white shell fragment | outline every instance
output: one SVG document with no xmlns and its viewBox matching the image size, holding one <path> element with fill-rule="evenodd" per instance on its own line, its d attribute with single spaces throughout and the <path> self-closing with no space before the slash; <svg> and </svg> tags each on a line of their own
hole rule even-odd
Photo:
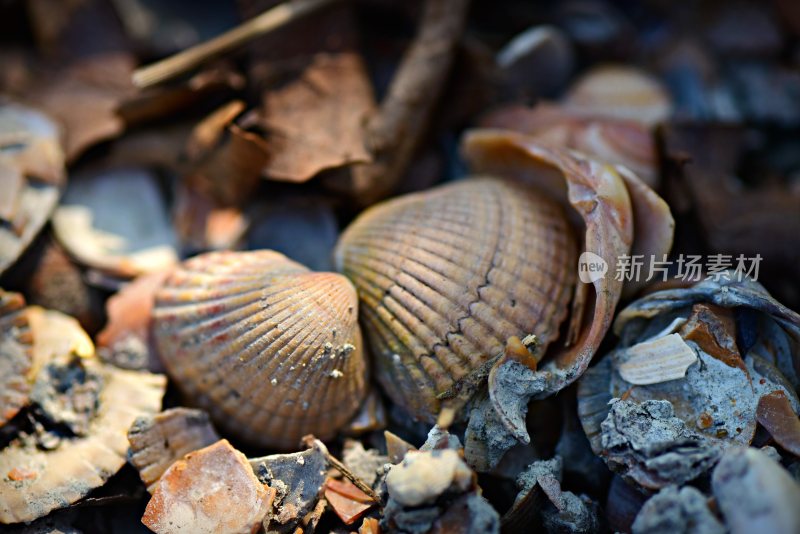
<svg viewBox="0 0 800 534">
<path fill-rule="evenodd" d="M 63 198 L 53 217 L 53 228 L 58 239 L 71 255 L 86 265 L 121 276 L 131 277 L 147 272 L 159 271 L 177 263 L 177 239 L 169 219 L 168 210 L 153 173 L 138 169 L 122 169 L 77 177 L 71 180 Z"/>
<path fill-rule="evenodd" d="M 618 370 L 624 380 L 635 385 L 645 385 L 661 383 L 685 377 L 687 369 L 698 360 L 696 354 L 677 332 L 669 335 L 641 342 L 626 350 L 621 356 L 624 362 L 619 365 Z"/>
<path fill-rule="evenodd" d="M 103 389 L 100 394 L 98 411 L 85 437 L 65 439 L 53 450 L 44 450 L 22 443 L 13 442 L 0 453 L 0 524 L 34 520 L 56 509 L 68 506 L 103 484 L 125 464 L 128 445 L 124 432 L 136 417 L 145 413 L 154 413 L 159 409 L 166 384 L 165 378 L 160 375 L 115 369 L 88 359 L 85 364 L 100 373 L 103 381 Z"/>
<path fill-rule="evenodd" d="M 386 484 L 390 497 L 404 506 L 417 506 L 435 501 L 439 496 L 452 487 L 461 492 L 466 491 L 472 483 L 472 472 L 456 451 L 447 449 L 432 451 L 408 451 L 402 463 L 392 468 L 386 478 Z"/>
</svg>

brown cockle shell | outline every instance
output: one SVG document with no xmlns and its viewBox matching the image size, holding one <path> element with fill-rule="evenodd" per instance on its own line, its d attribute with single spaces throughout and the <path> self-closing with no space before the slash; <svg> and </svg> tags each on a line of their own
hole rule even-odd
<svg viewBox="0 0 800 534">
<path fill-rule="evenodd" d="M 254 445 L 287 449 L 299 446 L 301 436 L 312 433 L 323 439 L 331 438 L 355 414 L 367 392 L 367 367 L 357 320 L 357 297 L 353 286 L 340 274 L 314 272 L 274 251 L 218 252 L 200 255 L 181 264 L 167 279 L 156 295 L 154 311 L 154 333 L 159 353 L 169 373 L 190 402 L 208 411 L 218 427 Z"/>
<path fill-rule="evenodd" d="M 359 292 L 363 322 L 376 361 L 378 379 L 394 402 L 408 409 L 412 415 L 432 422 L 442 406 L 437 396 L 452 388 L 457 382 L 502 352 L 508 337 L 535 334 L 542 349 L 557 338 L 560 325 L 566 315 L 574 280 L 577 245 L 562 208 L 535 190 L 498 179 L 473 178 L 382 203 L 364 212 L 343 234 L 336 251 L 336 267 L 352 280 Z"/>
</svg>

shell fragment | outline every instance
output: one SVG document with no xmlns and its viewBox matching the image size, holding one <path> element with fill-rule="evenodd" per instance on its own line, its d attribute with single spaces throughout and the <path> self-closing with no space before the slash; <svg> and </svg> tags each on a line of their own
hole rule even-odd
<svg viewBox="0 0 800 534">
<path fill-rule="evenodd" d="M 689 366 L 697 361 L 697 356 L 688 344 L 676 332 L 669 335 L 639 343 L 626 350 L 621 357 L 626 359 L 619 367 L 619 373 L 625 381 L 635 385 L 644 385 L 655 384 L 683 378 Z"/>
</svg>

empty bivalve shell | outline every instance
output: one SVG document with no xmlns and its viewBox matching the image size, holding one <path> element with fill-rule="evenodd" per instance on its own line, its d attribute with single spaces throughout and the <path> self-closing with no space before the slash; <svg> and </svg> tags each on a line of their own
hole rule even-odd
<svg viewBox="0 0 800 534">
<path fill-rule="evenodd" d="M 336 267 L 352 280 L 358 290 L 365 333 L 376 360 L 377 377 L 394 402 L 406 408 L 416 418 L 433 421 L 442 406 L 438 396 L 502 351 L 509 337 L 536 334 L 541 352 L 558 337 L 559 327 L 566 315 L 576 272 L 576 243 L 562 207 L 531 187 L 492 178 L 472 178 L 378 204 L 360 215 L 342 235 L 336 251 Z"/>
<path fill-rule="evenodd" d="M 357 320 L 357 296 L 352 284 L 340 274 L 314 272 L 276 252 L 270 251 L 217 252 L 200 255 L 181 264 L 168 278 L 156 295 L 154 329 L 157 346 L 168 372 L 189 401 L 208 411 L 219 428 L 254 445 L 287 449 L 298 447 L 302 436 L 312 433 L 323 439 L 331 438 L 355 413 L 366 394 L 368 370 Z"/>
</svg>

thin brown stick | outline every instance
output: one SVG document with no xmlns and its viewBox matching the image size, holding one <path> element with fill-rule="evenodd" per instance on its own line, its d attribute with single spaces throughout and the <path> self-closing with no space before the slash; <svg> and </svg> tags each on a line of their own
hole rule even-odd
<svg viewBox="0 0 800 534">
<path fill-rule="evenodd" d="M 407 169 L 420 141 L 427 129 L 434 109 L 441 95 L 451 67 L 457 46 L 463 31 L 470 0 L 426 0 L 419 31 L 402 61 L 378 112 L 365 125 L 365 136 L 367 147 L 373 157 L 373 162 L 353 168 L 353 172 L 358 201 L 367 206 L 391 193 Z"/>
<path fill-rule="evenodd" d="M 303 438 L 303 443 L 309 447 L 316 447 L 321 450 L 332 467 L 339 471 L 342 475 L 353 483 L 357 487 L 371 498 L 375 503 L 380 503 L 380 499 L 370 486 L 353 473 L 339 460 L 328 451 L 326 446 L 312 435 L 308 435 Z"/>
<path fill-rule="evenodd" d="M 183 74 L 207 61 L 244 44 L 253 39 L 283 26 L 338 0 L 299 0 L 285 2 L 270 9 L 232 29 L 208 41 L 204 42 L 157 62 L 138 69 L 133 74 L 132 81 L 137 87 L 144 88 L 158 84 Z"/>
</svg>

